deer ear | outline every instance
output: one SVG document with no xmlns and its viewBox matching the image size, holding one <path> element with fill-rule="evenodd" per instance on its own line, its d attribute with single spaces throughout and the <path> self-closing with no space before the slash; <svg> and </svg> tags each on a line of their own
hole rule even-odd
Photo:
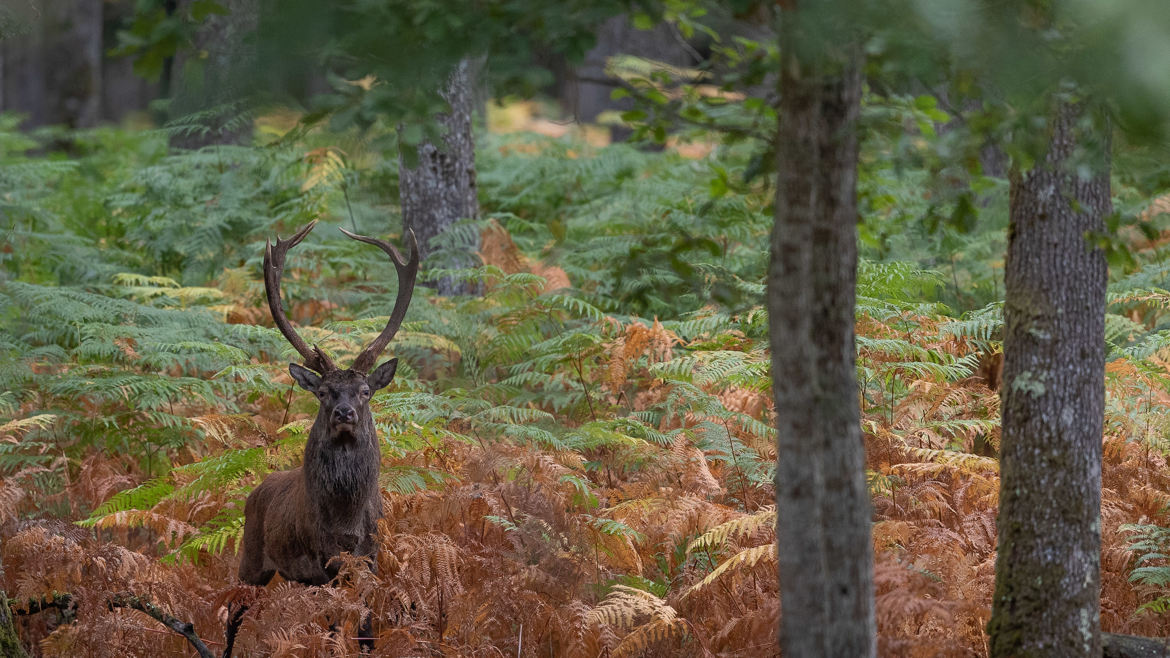
<svg viewBox="0 0 1170 658">
<path fill-rule="evenodd" d="M 377 367 L 370 375 L 367 380 L 369 385 L 372 390 L 378 390 L 385 387 L 392 381 L 395 374 L 398 363 L 398 359 L 394 358 Z"/>
<path fill-rule="evenodd" d="M 304 389 L 315 394 L 317 393 L 317 388 L 321 382 L 321 377 L 316 373 L 300 365 L 293 363 L 289 363 L 289 372 L 296 382 Z"/>
</svg>

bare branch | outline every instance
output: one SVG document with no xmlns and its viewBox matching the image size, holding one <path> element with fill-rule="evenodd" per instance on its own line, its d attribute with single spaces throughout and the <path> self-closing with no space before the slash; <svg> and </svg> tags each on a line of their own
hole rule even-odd
<svg viewBox="0 0 1170 658">
<path fill-rule="evenodd" d="M 216 656 L 198 636 L 194 631 L 193 624 L 179 620 L 157 606 L 147 598 L 123 592 L 113 595 L 108 601 L 108 605 L 111 610 L 117 607 L 130 608 L 141 611 L 162 623 L 173 631 L 184 636 L 197 652 L 201 658 L 216 658 Z"/>
<path fill-rule="evenodd" d="M 1104 658 L 1165 658 L 1170 657 L 1170 638 L 1151 638 L 1109 633 L 1102 633 L 1103 653 Z"/>
<path fill-rule="evenodd" d="M 228 608 L 229 616 L 228 622 L 225 629 L 225 648 L 222 658 L 231 658 L 234 647 L 236 637 L 243 620 L 244 615 L 250 606 L 246 605 L 239 605 L 229 604 Z"/>
<path fill-rule="evenodd" d="M 136 609 L 154 618 L 175 632 L 183 635 L 202 658 L 216 658 L 215 655 L 195 633 L 191 623 L 179 620 L 157 606 L 147 598 L 124 592 L 112 595 L 107 601 L 108 608 L 112 610 L 119 607 Z M 29 598 L 25 600 L 8 599 L 6 603 L 15 615 L 29 615 L 39 613 L 49 609 L 58 609 L 67 614 L 71 614 L 76 611 L 76 601 L 70 593 L 54 593 L 37 598 Z"/>
</svg>

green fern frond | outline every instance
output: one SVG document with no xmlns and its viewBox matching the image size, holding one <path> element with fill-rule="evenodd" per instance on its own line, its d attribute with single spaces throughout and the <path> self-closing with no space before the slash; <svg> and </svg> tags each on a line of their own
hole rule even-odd
<svg viewBox="0 0 1170 658">
<path fill-rule="evenodd" d="M 774 506 L 766 506 L 752 514 L 738 518 L 719 525 L 705 532 L 687 545 L 686 552 L 690 554 L 698 550 L 719 549 L 725 547 L 729 539 L 741 536 L 748 536 L 761 529 L 775 527 L 776 514 Z"/>
<path fill-rule="evenodd" d="M 136 487 L 118 493 L 113 496 L 96 508 L 89 518 L 77 522 L 84 527 L 93 527 L 101 517 L 129 510 L 147 510 L 152 508 L 160 501 L 174 492 L 175 488 L 169 476 L 165 475 L 150 480 Z"/>
<path fill-rule="evenodd" d="M 774 563 L 776 559 L 776 544 L 770 543 L 742 550 L 723 562 L 704 578 L 693 585 L 683 593 L 683 598 L 688 598 L 702 591 L 720 579 L 735 573 L 740 570 L 753 568 L 762 562 Z"/>
</svg>

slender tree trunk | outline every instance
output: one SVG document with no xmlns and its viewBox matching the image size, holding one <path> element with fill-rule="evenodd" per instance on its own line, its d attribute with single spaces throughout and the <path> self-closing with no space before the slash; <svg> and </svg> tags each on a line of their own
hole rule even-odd
<svg viewBox="0 0 1170 658">
<path fill-rule="evenodd" d="M 783 654 L 790 658 L 841 656 L 862 658 L 876 654 L 870 504 L 864 480 L 864 459 L 856 384 L 854 322 L 858 216 L 856 205 L 858 143 L 855 130 L 860 104 L 861 85 L 859 48 L 833 62 L 802 57 L 797 46 L 800 14 L 788 11 L 782 23 L 781 48 L 783 55 L 777 148 L 778 181 L 767 296 L 772 354 L 772 373 L 778 425 L 777 538 L 782 610 L 779 636 Z"/>
<path fill-rule="evenodd" d="M 427 141 L 418 147 L 416 166 L 410 167 L 405 156 L 399 156 L 400 198 L 404 228 L 414 231 L 419 245 L 421 258 L 425 259 L 438 247 L 434 240 L 459 220 L 479 217 L 472 119 L 473 104 L 472 81 L 474 63 L 464 59 L 450 75 L 443 96 L 452 108 L 450 113 L 441 115 L 436 119 L 445 130 L 441 148 Z M 444 278 L 437 283 L 438 293 L 446 295 L 469 292 L 473 289 Z M 467 249 L 468 258 L 437 264 L 441 267 L 464 267 L 471 264 L 470 253 L 478 248 L 478 244 L 458 245 Z"/>
<path fill-rule="evenodd" d="M 1103 217 L 1111 211 L 1107 131 L 1096 133 L 1086 127 L 1084 107 L 1065 102 L 1055 110 L 1048 151 L 1027 174 L 1012 173 L 1009 241 L 1005 270 L 1006 287 L 1000 501 L 995 593 L 989 628 L 991 656 L 1101 656 L 1099 589 L 1101 463 L 1104 399 L 1104 315 L 1108 271 L 1103 253 L 1086 236 L 1104 231 Z M 1092 166 L 1090 175 L 1077 174 L 1086 163 Z"/>
</svg>

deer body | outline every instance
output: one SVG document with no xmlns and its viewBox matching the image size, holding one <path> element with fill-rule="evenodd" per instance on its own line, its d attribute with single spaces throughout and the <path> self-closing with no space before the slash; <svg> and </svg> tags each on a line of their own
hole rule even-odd
<svg viewBox="0 0 1170 658">
<path fill-rule="evenodd" d="M 371 367 L 399 327 L 409 303 L 418 266 L 418 252 L 411 233 L 412 260 L 405 263 L 394 247 L 382 241 L 346 233 L 352 238 L 378 246 L 392 259 L 399 273 L 399 291 L 395 307 L 382 333 L 357 356 L 351 369 L 339 370 L 327 355 L 315 346 L 310 349 L 288 322 L 281 303 L 279 285 L 286 251 L 304 239 L 315 223 L 307 226 L 291 238 L 267 247 L 264 262 L 266 291 L 275 324 L 305 360 L 305 365 L 289 364 L 290 373 L 299 386 L 317 396 L 320 406 L 306 444 L 303 466 L 292 470 L 270 474 L 247 497 L 239 576 L 245 583 L 265 586 L 278 571 L 284 579 L 317 586 L 335 578 L 338 567 L 330 562 L 342 552 L 369 557 L 377 555 L 376 522 L 382 515 L 382 500 L 378 481 L 381 457 L 369 402 L 373 393 L 393 381 L 398 359 L 391 359 L 370 372 Z"/>
<path fill-rule="evenodd" d="M 344 551 L 361 556 L 376 555 L 374 536 L 377 519 L 381 517 L 381 498 L 378 483 L 380 455 L 372 422 L 354 435 L 364 437 L 343 445 L 332 445 L 323 426 L 320 412 L 306 445 L 304 466 L 289 471 L 270 474 L 249 496 L 245 508 L 244 548 L 239 573 L 241 580 L 249 584 L 264 585 L 278 572 L 287 580 L 316 585 L 328 583 L 336 574 L 336 567 L 329 566 L 329 560 Z M 262 519 L 262 523 L 252 523 L 251 519 Z"/>
</svg>

